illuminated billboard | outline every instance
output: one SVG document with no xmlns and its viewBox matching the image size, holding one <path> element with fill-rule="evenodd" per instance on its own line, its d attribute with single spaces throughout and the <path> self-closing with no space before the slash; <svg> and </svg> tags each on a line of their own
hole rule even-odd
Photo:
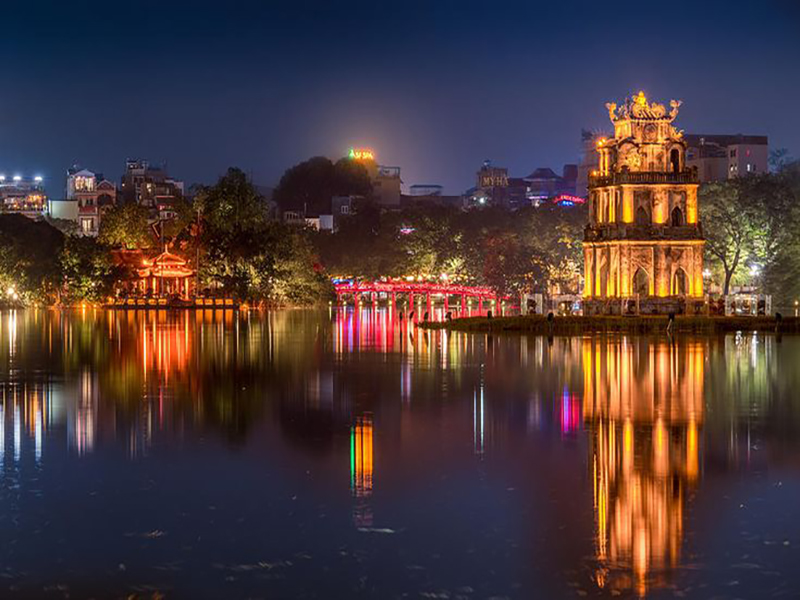
<svg viewBox="0 0 800 600">
<path fill-rule="evenodd" d="M 348 158 L 355 160 L 375 160 L 374 154 L 372 150 L 366 149 L 351 148 L 348 154 Z"/>
</svg>

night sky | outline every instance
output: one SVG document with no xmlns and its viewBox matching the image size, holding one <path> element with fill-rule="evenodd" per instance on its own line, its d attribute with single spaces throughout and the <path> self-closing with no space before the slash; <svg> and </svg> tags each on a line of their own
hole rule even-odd
<svg viewBox="0 0 800 600">
<path fill-rule="evenodd" d="M 172 175 L 188 182 L 212 183 L 228 166 L 240 166 L 260 185 L 274 185 L 286 168 L 313 155 L 342 156 L 351 145 L 373 147 L 381 164 L 401 166 L 404 184 L 441 183 L 448 193 L 460 193 L 473 184 L 475 170 L 486 157 L 520 177 L 543 165 L 559 171 L 563 163 L 578 161 L 580 129 L 607 127 L 605 103 L 641 89 L 662 102 L 676 97 L 685 101 L 677 124 L 688 132 L 769 134 L 771 148 L 785 147 L 800 157 L 800 1 L 599 2 L 378 2 L 238 2 L 4 2 L 0 16 L 3 72 L 0 94 L 0 173 L 43 174 L 51 197 L 62 197 L 65 170 L 76 161 L 118 182 L 127 156 L 167 162 Z"/>
</svg>

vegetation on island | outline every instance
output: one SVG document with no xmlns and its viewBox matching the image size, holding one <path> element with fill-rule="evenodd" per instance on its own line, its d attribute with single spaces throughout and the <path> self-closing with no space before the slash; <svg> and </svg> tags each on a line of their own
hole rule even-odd
<svg viewBox="0 0 800 600">
<path fill-rule="evenodd" d="M 0 302 L 70 304 L 101 301 L 113 294 L 117 282 L 132 274 L 113 258 L 118 253 L 142 251 L 151 255 L 166 247 L 188 259 L 192 267 L 197 266 L 200 292 L 223 295 L 256 305 L 305 305 L 328 301 L 332 295 L 331 276 L 371 279 L 390 277 L 489 286 L 501 294 L 514 295 L 524 292 L 580 293 L 583 230 L 587 219 L 586 206 L 563 207 L 548 203 L 511 212 L 491 207 L 465 211 L 455 207 L 433 206 L 383 210 L 373 201 L 368 173 L 362 164 L 316 157 L 288 169 L 269 203 L 241 170 L 232 168 L 213 185 L 195 188 L 191 201 L 180 199 L 171 206 L 172 219 L 159 221 L 152 210 L 135 204 L 118 204 L 103 215 L 98 238 L 78 237 L 74 229 L 56 221 L 34 221 L 15 213 L 0 216 Z M 783 161 L 772 174 L 746 176 L 700 187 L 701 220 L 706 244 L 706 263 L 711 278 L 726 294 L 736 285 L 753 285 L 773 295 L 775 306 L 785 306 L 800 298 L 800 163 Z M 303 214 L 326 214 L 332 195 L 356 197 L 349 215 L 336 215 L 336 231 L 328 232 L 285 222 L 275 217 L 274 205 Z"/>
<path fill-rule="evenodd" d="M 70 305 L 83 302 L 102 302 L 114 292 L 115 284 L 132 274 L 114 259 L 114 252 L 140 250 L 153 253 L 165 246 L 187 258 L 194 267 L 199 258 L 198 280 L 201 291 L 223 294 L 243 302 L 285 305 L 314 304 L 330 298 L 331 284 L 316 259 L 309 231 L 288 225 L 270 217 L 266 202 L 241 170 L 231 168 L 215 185 L 199 188 L 192 204 L 181 200 L 171 207 L 176 217 L 158 223 L 147 208 L 134 204 L 119 204 L 104 215 L 97 238 L 65 234 L 47 221 L 34 221 L 21 215 L 0 215 L 0 284 L 7 293 L 0 300 L 8 302 Z"/>
<path fill-rule="evenodd" d="M 585 207 L 561 207 L 551 204 L 510 212 L 500 208 L 487 208 L 469 211 L 446 207 L 411 208 L 394 212 L 381 212 L 371 203 L 365 202 L 357 207 L 354 215 L 343 219 L 336 233 L 320 233 L 316 239 L 321 260 L 329 273 L 340 276 L 372 279 L 380 277 L 433 279 L 451 283 L 490 286 L 502 294 L 518 294 L 524 291 L 551 289 L 554 284 L 560 286 L 563 293 L 577 293 L 576 282 L 582 268 L 582 239 L 586 216 Z"/>
<path fill-rule="evenodd" d="M 706 265 L 711 270 L 712 280 L 719 282 L 724 294 L 729 293 L 732 285 L 753 285 L 773 295 L 775 302 L 780 305 L 788 305 L 800 296 L 800 161 L 783 165 L 777 173 L 745 176 L 701 186 L 699 197 L 701 220 L 706 241 Z"/>
</svg>

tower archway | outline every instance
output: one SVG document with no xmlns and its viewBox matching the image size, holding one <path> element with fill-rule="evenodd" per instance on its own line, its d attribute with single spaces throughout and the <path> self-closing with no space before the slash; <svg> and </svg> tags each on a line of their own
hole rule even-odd
<svg viewBox="0 0 800 600">
<path fill-rule="evenodd" d="M 688 278 L 683 268 L 678 268 L 673 276 L 672 287 L 672 295 L 683 296 L 688 295 Z"/>
<path fill-rule="evenodd" d="M 684 220 L 683 213 L 679 206 L 673 208 L 671 215 L 671 224 L 674 226 L 684 226 Z"/>
<path fill-rule="evenodd" d="M 670 152 L 670 165 L 672 173 L 680 173 L 680 152 L 677 148 L 673 148 Z"/>
<path fill-rule="evenodd" d="M 634 272 L 632 283 L 632 289 L 634 294 L 640 296 L 649 296 L 649 276 L 645 270 L 640 267 Z"/>
</svg>

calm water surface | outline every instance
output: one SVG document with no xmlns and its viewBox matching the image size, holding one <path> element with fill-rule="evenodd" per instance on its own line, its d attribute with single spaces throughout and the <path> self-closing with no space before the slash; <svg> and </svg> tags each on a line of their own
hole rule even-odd
<svg viewBox="0 0 800 600">
<path fill-rule="evenodd" d="M 530 337 L 451 334 L 418 330 L 384 312 L 168 313 L 112 313 L 91 310 L 68 313 L 33 311 L 0 313 L 0 597 L 333 598 L 573 598 L 588 597 L 797 598 L 800 593 L 800 337 L 746 334 L 717 337 Z"/>
</svg>

